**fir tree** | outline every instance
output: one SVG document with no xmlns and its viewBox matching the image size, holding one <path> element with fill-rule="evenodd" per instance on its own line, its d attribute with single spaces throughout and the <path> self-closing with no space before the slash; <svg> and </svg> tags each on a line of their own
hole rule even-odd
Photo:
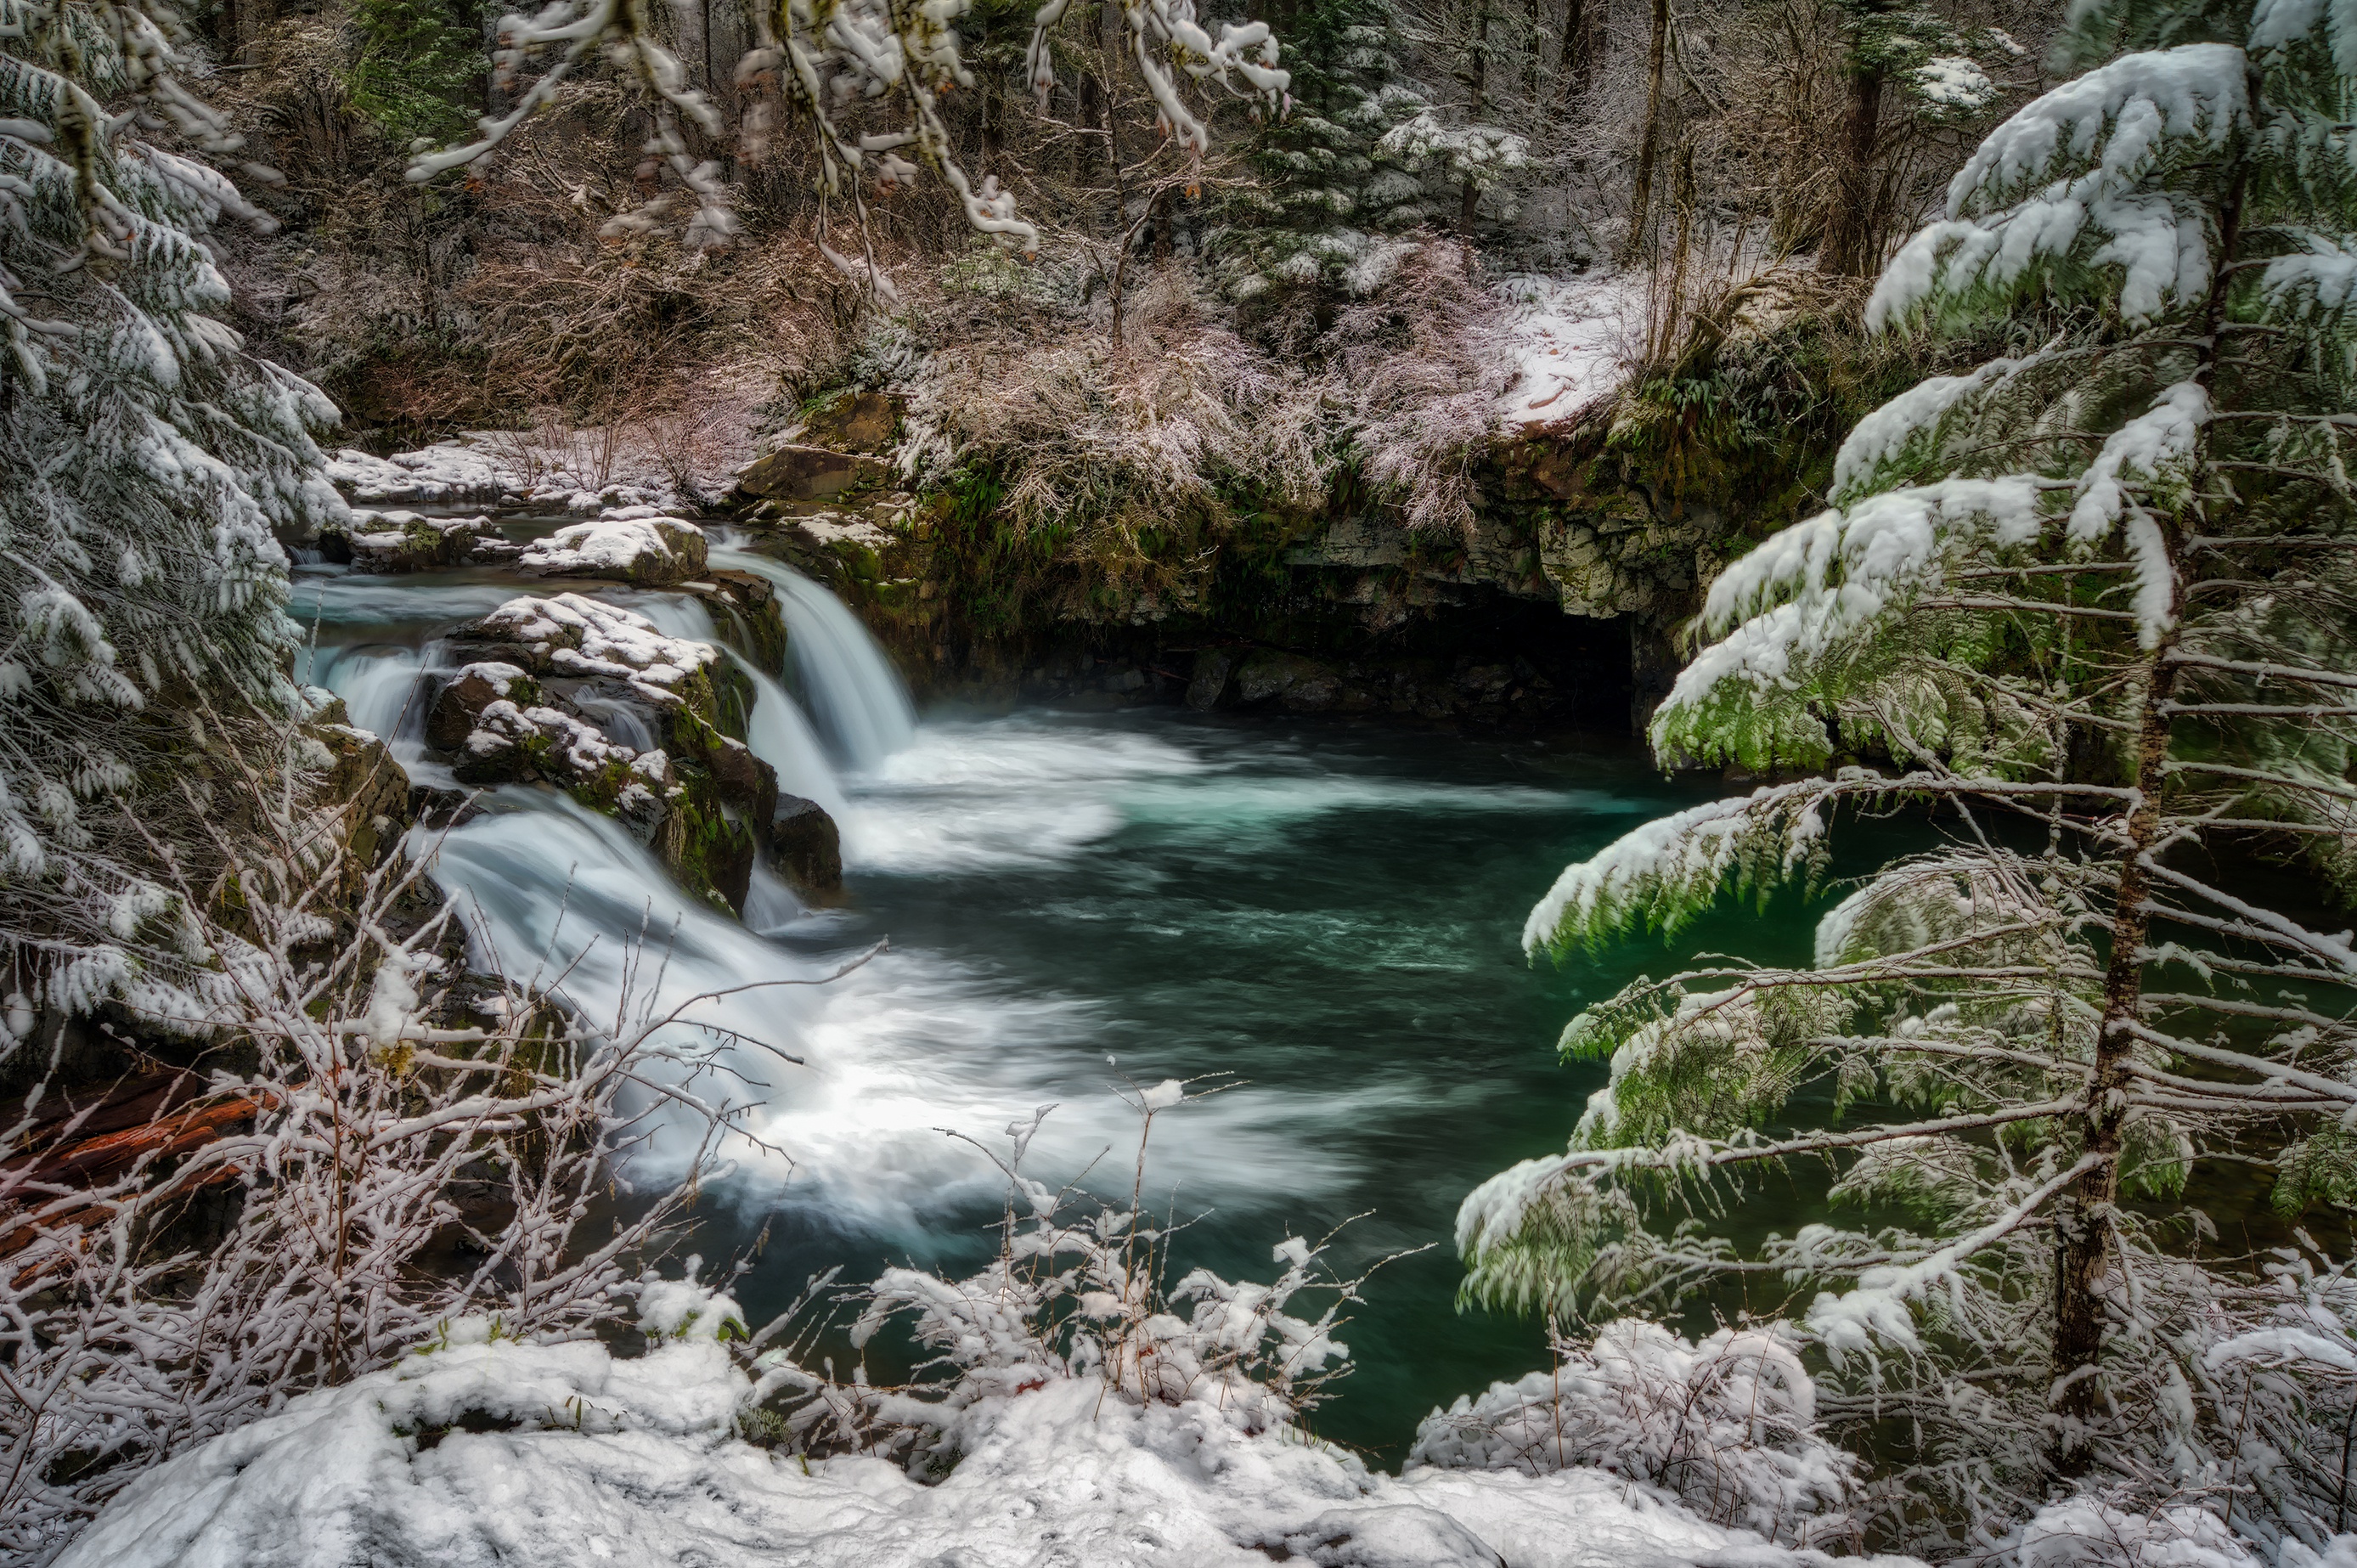
<svg viewBox="0 0 2357 1568">
<path fill-rule="evenodd" d="M 1226 289 L 1236 299 L 1251 298 L 1275 286 L 1321 285 L 1349 286 L 1348 274 L 1382 236 L 1409 229 L 1438 214 L 1418 177 L 1378 150 L 1391 129 L 1427 108 L 1423 92 L 1395 74 L 1405 43 L 1389 0 L 1306 0 L 1281 21 L 1286 62 L 1292 80 L 1285 114 L 1265 121 L 1251 151 L 1261 181 L 1236 199 L 1215 244 Z"/>
<path fill-rule="evenodd" d="M 1927 809 L 1949 828 L 1941 847 L 1885 865 L 1824 917 L 1809 970 L 1721 962 L 1632 986 L 1572 1021 L 1563 1048 L 1612 1063 L 1565 1155 L 1516 1166 L 1469 1197 L 1458 1224 L 1473 1299 L 1572 1312 L 1669 1298 L 1742 1271 L 1753 1301 L 1782 1281 L 1835 1388 L 1818 1413 L 1881 1436 L 1883 1525 L 1919 1550 L 1999 1541 L 2049 1562 L 2077 1524 L 2190 1510 L 2265 1548 L 2317 1547 L 2346 1523 L 2338 1463 L 2353 1398 L 2348 1286 L 2298 1256 L 2216 1257 L 2199 1195 L 2215 1170 L 2271 1165 L 2283 1211 L 2357 1197 L 2357 1031 L 2348 1018 L 2357 951 L 2328 917 L 2238 892 L 2259 856 L 2305 858 L 2341 900 L 2352 893 L 2357 531 L 2347 472 L 2357 214 L 2347 107 L 2357 89 L 2357 19 L 2309 0 L 2115 0 L 2074 17 L 2078 48 L 2131 49 L 2028 105 L 1990 135 L 1952 185 L 1947 216 L 1910 241 L 1879 281 L 1868 317 L 1887 332 L 2010 334 L 2014 350 L 1964 374 L 1930 379 L 1865 419 L 1839 454 L 1829 510 L 1762 542 L 1710 588 L 1702 648 L 1651 726 L 1663 758 L 1803 774 L 1647 825 L 1566 873 L 1529 918 L 1525 944 L 1563 957 L 1646 927 L 1674 934 L 1714 900 L 1821 874 L 1831 826 L 1855 811 Z M 1798 1162 L 1833 1170 L 1832 1197 L 1858 1217 L 1772 1237 L 1750 1257 L 1677 1217 Z M 1845 1112 L 1832 1128 L 1789 1127 L 1804 1091 Z"/>
<path fill-rule="evenodd" d="M 336 419 L 328 400 L 297 376 L 252 355 L 223 319 L 231 292 L 201 235 L 225 215 L 268 226 L 209 159 L 235 160 L 238 140 L 183 84 L 179 18 L 159 5 L 10 0 L 0 5 L 0 929 L 9 943 L 10 1036 L 22 1036 L 36 1005 L 75 1011 L 207 957 L 183 941 L 171 898 L 143 873 L 164 849 L 198 843 L 208 772 L 227 766 L 222 728 L 282 720 L 295 711 L 284 538 L 303 537 L 342 510 L 311 437 Z"/>
</svg>

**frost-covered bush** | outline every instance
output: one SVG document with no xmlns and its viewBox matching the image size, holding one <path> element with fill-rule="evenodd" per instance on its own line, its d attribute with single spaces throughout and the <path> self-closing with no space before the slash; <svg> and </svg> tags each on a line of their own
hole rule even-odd
<svg viewBox="0 0 2357 1568">
<path fill-rule="evenodd" d="M 1485 442 L 1497 427 L 1497 401 L 1512 374 L 1504 368 L 1504 304 L 1469 272 L 1464 246 L 1424 233 L 1372 248 L 1358 263 L 1351 284 L 1358 297 L 1340 309 L 1319 345 L 1346 405 L 1346 433 L 1365 478 L 1395 501 L 1411 530 L 1455 531 L 1469 525 L 1479 496 L 1472 471 Z"/>
<path fill-rule="evenodd" d="M 1855 1532 L 1846 1510 L 1855 1491 L 1858 1461 L 1818 1435 L 1814 1385 L 1798 1353 L 1797 1337 L 1777 1327 L 1719 1330 L 1696 1344 L 1650 1320 L 1629 1318 L 1608 1324 L 1589 1340 L 1555 1345 L 1556 1364 L 1429 1415 L 1419 1427 L 1410 1463 L 1541 1475 L 1573 1466 L 1590 1466 L 1660 1487 L 1701 1517 L 1802 1545 L 1829 1546 Z"/>
<path fill-rule="evenodd" d="M 901 1454 L 917 1475 L 956 1459 L 963 1411 L 1057 1383 L 1080 1383 L 1135 1406 L 1211 1406 L 1227 1427 L 1250 1435 L 1275 1431 L 1317 1402 L 1318 1389 L 1346 1368 L 1349 1348 L 1333 1335 L 1359 1281 L 1340 1279 L 1318 1266 L 1324 1249 L 1290 1237 L 1273 1249 L 1282 1271 L 1272 1283 L 1232 1283 L 1198 1268 L 1173 1283 L 1167 1279 L 1168 1234 L 1156 1229 L 1134 1197 L 1126 1208 L 1089 1202 L 1023 1174 L 1022 1157 L 1048 1110 L 1009 1128 L 1008 1191 L 998 1254 L 982 1272 L 955 1282 L 917 1269 L 892 1267 L 850 1297 L 859 1309 L 850 1339 L 861 1348 L 897 1319 L 929 1354 L 909 1386 L 871 1386 L 862 1367 L 847 1382 L 791 1350 L 759 1350 L 754 1402 L 770 1404 L 772 1438 L 799 1451 Z M 1142 1149 L 1157 1113 L 1185 1102 L 1188 1086 L 1171 1079 L 1136 1091 Z M 1315 1318 L 1287 1309 L 1308 1290 L 1331 1294 Z M 795 1312 L 763 1328 L 755 1348 L 793 1327 Z"/>
<path fill-rule="evenodd" d="M 167 5 L 17 0 L 0 12 L 0 932 L 15 972 L 7 985 L 39 1008 L 82 1009 L 161 967 L 198 961 L 128 911 L 146 897 L 153 856 L 135 823 L 197 853 L 203 794 L 228 768 L 226 743 L 292 719 L 297 703 L 285 672 L 294 640 L 281 543 L 344 516 L 312 440 L 336 412 L 301 379 L 250 353 L 225 320 L 231 293 L 202 235 L 224 216 L 267 225 L 210 159 L 236 165 L 238 139 L 183 83 L 182 22 Z"/>
<path fill-rule="evenodd" d="M 209 1047 L 188 1069 L 160 1068 L 119 1093 L 44 1083 L 7 1107 L 0 1141 L 13 1156 L 0 1170 L 0 1556 L 43 1562 L 111 1495 L 175 1453 L 276 1411 L 293 1393 L 385 1366 L 457 1315 L 485 1315 L 509 1337 L 578 1335 L 619 1315 L 643 1254 L 691 1195 L 686 1187 L 644 1195 L 632 1219 L 610 1219 L 617 1151 L 647 1137 L 654 1112 L 683 1110 L 690 1141 L 719 1116 L 691 1087 L 710 1064 L 691 1047 L 657 1043 L 678 1013 L 627 1002 L 601 1028 L 551 1004 L 565 976 L 548 972 L 475 995 L 472 1025 L 451 1004 L 455 908 L 426 897 L 423 859 L 355 860 L 347 807 L 305 811 L 280 800 L 244 800 L 261 831 L 221 834 L 212 848 L 236 901 L 224 917 L 217 889 L 173 875 L 136 911 L 211 961 L 180 983 L 127 989 L 113 1026 L 136 1040 L 178 1034 Z"/>
<path fill-rule="evenodd" d="M 1048 338 L 1007 333 L 948 346 L 931 355 L 914 383 L 901 458 L 904 469 L 938 486 L 963 469 L 991 475 L 1001 494 L 993 523 L 1015 536 L 1017 561 L 1088 561 L 1097 580 L 1183 595 L 1199 591 L 1210 560 L 1179 546 L 1235 526 L 1240 500 L 1309 507 L 1334 463 L 1323 378 L 1280 363 L 1207 317 L 1189 280 L 1176 268 L 1161 270 L 1135 295 L 1126 347 L 1087 337 Z"/>
</svg>

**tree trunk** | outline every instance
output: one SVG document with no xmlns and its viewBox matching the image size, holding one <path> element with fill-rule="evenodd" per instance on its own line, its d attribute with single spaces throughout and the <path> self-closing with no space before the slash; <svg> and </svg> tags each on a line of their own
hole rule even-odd
<svg viewBox="0 0 2357 1568">
<path fill-rule="evenodd" d="M 2138 792 L 2124 825 L 2128 843 L 2122 855 L 2092 1079 L 2081 1122 L 2085 1151 L 2099 1156 L 2059 1216 L 2053 1357 L 2053 1408 L 2061 1423 L 2055 1447 L 2055 1468 L 2066 1477 L 2083 1473 L 2093 1461 L 2093 1423 L 2100 1409 L 2096 1375 L 2104 1328 L 2103 1304 L 2110 1255 L 2110 1208 L 2117 1202 L 2127 1070 L 2140 1014 L 2143 950 L 2149 934 L 2151 878 L 2145 861 L 2167 826 L 2158 799 L 2169 747 L 2171 720 L 2167 711 L 2179 668 L 2169 659 L 2177 639 L 2174 629 L 2160 637 L 2146 661 L 2132 781 Z M 2195 378 L 2216 399 L 2217 337 L 2238 245 L 2244 180 L 2239 170 L 2221 207 L 2218 253 Z M 2173 519 L 2158 521 L 2171 571 L 2171 627 L 2182 599 L 2178 529 Z M 2206 473 L 2207 429 L 2198 438 L 2196 476 Z M 2202 504 L 2198 488 L 2192 511 L 2198 524 Z"/>
<path fill-rule="evenodd" d="M 1468 124 L 1480 124 L 1488 110 L 1490 31 L 1492 15 L 1489 0 L 1478 0 L 1466 79 L 1469 89 Z M 1468 268 L 1472 266 L 1471 250 L 1480 188 L 1469 174 L 1463 181 L 1460 196 L 1459 232 L 1466 244 Z"/>
<path fill-rule="evenodd" d="M 1641 255 L 1651 207 L 1655 165 L 1659 150 L 1661 107 L 1664 80 L 1670 16 L 1668 0 L 1653 0 L 1646 108 L 1627 231 L 1620 262 L 1624 266 L 1633 265 Z"/>
<path fill-rule="evenodd" d="M 1560 98 L 1563 102 L 1574 102 L 1586 95 L 1591 81 L 1593 53 L 1586 0 L 1567 0 L 1562 32 L 1558 68 L 1561 85 Z"/>
<path fill-rule="evenodd" d="M 1879 270 L 1882 234 L 1875 173 L 1885 75 L 1880 67 L 1853 67 L 1850 75 L 1851 96 L 1834 201 L 1826 230 L 1824 269 L 1840 275 L 1865 277 Z"/>
</svg>

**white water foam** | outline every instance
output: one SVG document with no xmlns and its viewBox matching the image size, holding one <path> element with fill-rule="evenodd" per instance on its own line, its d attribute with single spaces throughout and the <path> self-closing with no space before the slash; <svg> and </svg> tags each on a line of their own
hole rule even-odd
<svg viewBox="0 0 2357 1568">
<path fill-rule="evenodd" d="M 1044 1102 L 1066 1102 L 1036 1145 L 1039 1169 L 1068 1175 L 1135 1141 L 1135 1121 L 1110 1091 L 1119 1075 L 1092 1047 L 1109 1022 L 1100 1004 L 1071 997 L 1014 993 L 932 954 L 892 952 L 827 985 L 794 984 L 831 973 L 840 955 L 802 955 L 690 901 L 620 826 L 557 795 L 504 789 L 490 797 L 491 811 L 450 832 L 438 848 L 437 877 L 467 897 L 476 961 L 559 992 L 597 1026 L 682 1011 L 667 1038 L 683 1051 L 709 1043 L 695 1026 L 711 1025 L 803 1058 L 797 1067 L 752 1044 L 725 1048 L 743 1083 L 701 1082 L 705 1094 L 759 1103 L 727 1152 L 737 1167 L 726 1188 L 746 1203 L 810 1205 L 850 1228 L 915 1236 L 930 1217 L 989 1199 L 1002 1183 L 974 1146 L 943 1134 L 950 1128 L 988 1142 Z M 1308 1195 L 1349 1179 L 1345 1156 L 1309 1155 L 1303 1135 L 1338 1114 L 1333 1100 L 1253 1089 L 1223 1095 L 1157 1133 L 1147 1179 L 1154 1195 L 1205 1204 L 1248 1204 L 1271 1193 Z M 650 1153 L 656 1171 L 686 1155 L 684 1133 L 675 1131 Z M 1101 1183 L 1125 1184 L 1125 1168 L 1097 1172 Z"/>
</svg>

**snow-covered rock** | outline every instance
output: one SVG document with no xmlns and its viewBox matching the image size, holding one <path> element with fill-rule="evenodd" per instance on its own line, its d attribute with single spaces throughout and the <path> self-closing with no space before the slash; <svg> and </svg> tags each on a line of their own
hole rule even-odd
<svg viewBox="0 0 2357 1568">
<path fill-rule="evenodd" d="M 632 508 L 588 521 L 568 525 L 526 548 L 518 564 L 526 571 L 549 575 L 579 575 L 619 578 L 641 586 L 669 585 L 696 576 L 708 565 L 708 542 L 694 523 L 662 515 L 643 515 L 651 509 Z"/>
<path fill-rule="evenodd" d="M 408 502 L 422 503 L 499 500 L 514 488 L 506 470 L 489 453 L 450 441 L 382 458 L 350 447 L 335 451 L 325 467 L 327 478 L 356 501 L 370 503 Z"/>
<path fill-rule="evenodd" d="M 657 1348 L 626 1359 L 596 1343 L 522 1344 L 499 1338 L 482 1318 L 451 1324 L 443 1342 L 387 1369 L 296 1399 L 278 1413 L 200 1445 L 134 1481 L 59 1561 L 59 1568 L 462 1568 L 696 1563 L 813 1568 L 1264 1568 L 1277 1550 L 1330 1568 L 1660 1568 L 1721 1561 L 1764 1568 L 1804 1561 L 1744 1534 L 1706 1526 L 1629 1483 L 1588 1470 L 1544 1475 L 1424 1471 L 1398 1480 L 1368 1472 L 1355 1458 L 1288 1428 L 1252 1434 L 1214 1403 L 1139 1406 L 1086 1377 L 984 1400 L 961 1415 L 960 1463 L 935 1485 L 876 1456 L 802 1459 L 743 1442 L 738 1427 L 750 1385 L 717 1337 L 737 1316 L 725 1295 L 683 1300 L 675 1286 L 643 1304 Z"/>
<path fill-rule="evenodd" d="M 328 560 L 350 564 L 358 571 L 385 573 L 422 571 L 456 566 L 472 561 L 512 555 L 517 548 L 500 537 L 496 526 L 487 515 L 433 517 L 398 509 L 381 511 L 354 509 L 350 525 L 331 524 L 321 531 L 321 545 Z"/>
<path fill-rule="evenodd" d="M 455 635 L 465 643 L 492 643 L 512 650 L 511 660 L 538 672 L 577 677 L 603 676 L 627 682 L 637 694 L 663 706 L 681 703 L 683 684 L 718 662 L 718 653 L 710 644 L 663 636 L 645 616 L 567 592 L 552 596 L 522 596 L 506 602 L 489 616 Z"/>
</svg>

